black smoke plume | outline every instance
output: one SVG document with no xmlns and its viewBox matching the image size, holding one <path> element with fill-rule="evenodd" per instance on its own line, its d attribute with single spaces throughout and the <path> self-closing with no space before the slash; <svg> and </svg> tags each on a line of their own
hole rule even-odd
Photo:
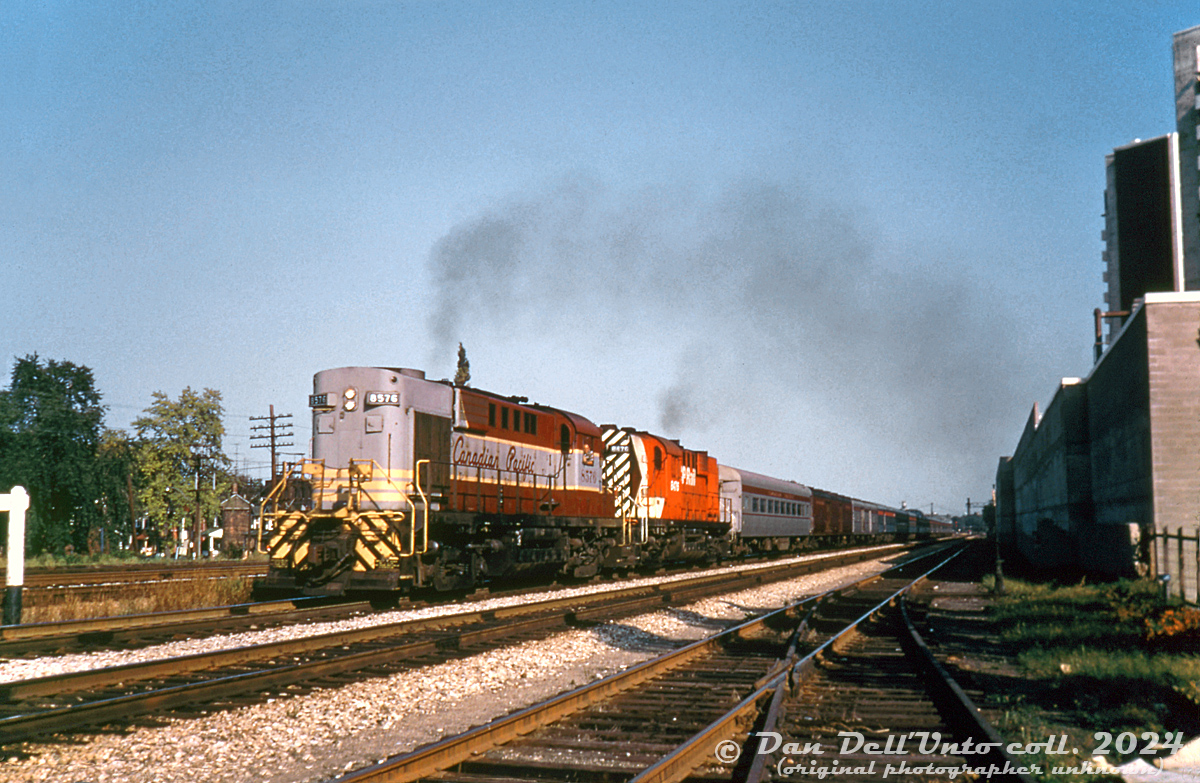
<svg viewBox="0 0 1200 783">
<path fill-rule="evenodd" d="M 1011 439 L 1012 410 L 1022 408 L 1008 369 L 1019 363 L 1015 326 L 978 283 L 954 266 L 965 259 L 899 257 L 877 237 L 865 214 L 797 187 L 755 183 L 733 185 L 714 196 L 667 188 L 620 194 L 593 181 L 573 178 L 540 197 L 516 200 L 457 227 L 434 246 L 430 259 L 437 301 L 431 324 L 440 355 L 449 355 L 461 332 L 497 321 L 552 324 L 555 316 L 587 312 L 606 336 L 661 354 L 662 375 L 641 392 L 660 401 L 660 426 L 669 434 L 700 429 L 740 408 L 743 419 L 758 415 L 791 427 L 820 418 L 828 429 L 859 433 L 844 443 L 873 442 L 954 461 L 966 460 L 986 478 Z"/>
</svg>

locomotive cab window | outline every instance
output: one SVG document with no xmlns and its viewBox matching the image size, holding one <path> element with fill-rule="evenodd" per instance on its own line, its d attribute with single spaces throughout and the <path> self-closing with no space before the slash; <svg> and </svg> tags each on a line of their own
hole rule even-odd
<svg viewBox="0 0 1200 783">
<path fill-rule="evenodd" d="M 560 434 L 559 438 L 560 442 L 560 449 L 564 454 L 570 451 L 571 443 L 570 429 L 566 424 L 560 425 Z"/>
<path fill-rule="evenodd" d="M 662 452 L 660 448 L 656 446 L 654 452 L 654 467 L 656 471 L 662 470 L 663 464 L 663 456 Z"/>
<path fill-rule="evenodd" d="M 509 429 L 509 408 L 501 408 L 501 429 Z"/>
<path fill-rule="evenodd" d="M 494 427 L 496 424 L 496 407 L 494 403 L 489 403 L 488 410 L 489 408 L 488 417 L 488 425 Z"/>
</svg>

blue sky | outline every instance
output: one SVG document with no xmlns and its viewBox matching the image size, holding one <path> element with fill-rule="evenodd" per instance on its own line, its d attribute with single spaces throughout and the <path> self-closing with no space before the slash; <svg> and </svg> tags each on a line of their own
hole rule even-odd
<svg viewBox="0 0 1200 783">
<path fill-rule="evenodd" d="M 467 345 L 474 385 L 672 436 L 737 466 L 883 502 L 957 511 L 990 491 L 997 457 L 1011 452 L 1034 401 L 1048 401 L 1060 378 L 1088 372 L 1092 307 L 1101 304 L 1103 158 L 1114 147 L 1174 130 L 1170 34 L 1200 23 L 1194 3 L 916 2 L 702 3 L 12 3 L 0 8 L 0 261 L 7 301 L 0 315 L 0 356 L 7 362 L 30 353 L 91 366 L 115 427 L 126 427 L 160 390 L 175 398 L 184 387 L 220 389 L 226 402 L 229 451 L 262 475 L 263 451 L 249 452 L 250 416 L 294 413 L 299 447 L 308 440 L 307 396 L 316 370 L 354 364 L 419 367 L 435 378 L 453 375 L 457 342 Z"/>
</svg>

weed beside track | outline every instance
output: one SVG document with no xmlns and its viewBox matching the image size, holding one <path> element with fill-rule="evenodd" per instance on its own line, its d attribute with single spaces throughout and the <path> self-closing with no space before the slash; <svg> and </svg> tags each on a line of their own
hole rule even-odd
<svg viewBox="0 0 1200 783">
<path fill-rule="evenodd" d="M 126 584 L 86 588 L 86 597 L 81 598 L 78 591 L 61 588 L 40 590 L 28 589 L 24 592 L 22 623 L 41 623 L 159 612 L 246 603 L 251 600 L 254 578 L 183 579 L 175 583 L 165 582 L 144 585 Z"/>
<path fill-rule="evenodd" d="M 958 636 L 942 650 L 950 667 L 980 695 L 978 703 L 1002 735 L 1015 741 L 1037 742 L 1066 735 L 1068 753 L 1029 758 L 1048 770 L 1082 767 L 1106 748 L 1108 762 L 1115 765 L 1131 760 L 1158 737 L 1161 745 L 1168 733 L 1181 732 L 1186 740 L 1200 734 L 1200 647 L 1189 619 L 1191 610 L 1162 602 L 1155 584 L 1148 580 L 1065 586 L 1038 584 L 1009 578 L 1003 597 L 980 591 L 988 606 L 978 616 L 974 633 Z M 1047 775 L 1045 780 L 1098 782 L 1108 777 L 1094 773 Z M 928 620 L 936 627 L 939 621 L 935 602 Z M 1118 745 L 1115 740 L 1123 735 L 1127 740 Z"/>
</svg>

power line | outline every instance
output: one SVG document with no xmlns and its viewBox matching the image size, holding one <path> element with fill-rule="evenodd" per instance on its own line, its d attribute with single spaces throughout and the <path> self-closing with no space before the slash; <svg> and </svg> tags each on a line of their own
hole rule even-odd
<svg viewBox="0 0 1200 783">
<path fill-rule="evenodd" d="M 252 426 L 251 431 L 259 433 L 250 435 L 251 448 L 270 448 L 271 481 L 274 481 L 277 475 L 277 459 L 278 449 L 295 445 L 289 440 L 286 444 L 280 440 L 293 437 L 291 421 L 280 421 L 286 419 L 291 419 L 292 414 L 276 414 L 272 404 L 269 408 L 269 415 L 265 417 L 249 417 L 250 421 L 259 421 L 268 423 Z"/>
</svg>

